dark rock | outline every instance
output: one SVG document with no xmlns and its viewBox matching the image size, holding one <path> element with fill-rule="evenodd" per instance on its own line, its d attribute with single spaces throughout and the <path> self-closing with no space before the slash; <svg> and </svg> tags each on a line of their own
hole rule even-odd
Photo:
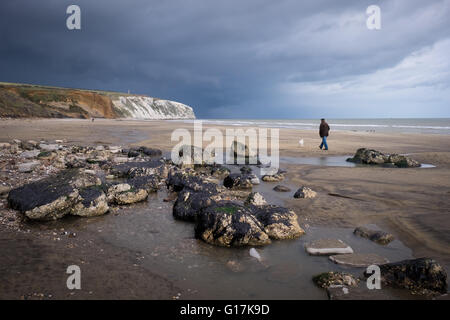
<svg viewBox="0 0 450 320">
<path fill-rule="evenodd" d="M 299 188 L 294 195 L 294 198 L 303 198 L 308 199 L 315 198 L 317 194 L 316 192 L 309 188 L 304 186 L 300 188 Z"/>
<path fill-rule="evenodd" d="M 421 294 L 445 294 L 447 291 L 447 274 L 443 267 L 432 259 L 428 258 L 419 258 L 421 259 L 407 260 L 394 263 L 385 264 L 379 266 L 381 271 L 381 280 L 385 285 L 394 287 L 407 289 L 414 293 Z"/>
<path fill-rule="evenodd" d="M 394 240 L 394 236 L 388 233 L 381 231 L 375 230 L 371 230 L 367 228 L 363 227 L 358 227 L 354 230 L 354 234 L 363 237 L 380 244 L 384 245 L 388 244 Z"/>
<path fill-rule="evenodd" d="M 279 185 L 278 185 L 274 187 L 273 190 L 279 192 L 290 192 L 291 190 L 291 189 L 285 186 Z"/>
<path fill-rule="evenodd" d="M 200 175 L 195 171 L 190 169 L 184 170 L 170 170 L 166 182 L 168 187 L 170 187 L 177 192 L 187 188 L 194 191 L 206 191 L 210 193 L 216 193 L 222 190 L 222 188 L 216 184 L 212 182 L 207 181 L 206 178 Z"/>
<path fill-rule="evenodd" d="M 155 175 L 136 176 L 127 180 L 127 183 L 135 189 L 143 189 L 150 193 L 155 192 L 160 189 L 160 182 L 161 180 L 159 175 L 153 174 Z"/>
<path fill-rule="evenodd" d="M 137 157 L 141 155 L 141 153 L 135 150 L 129 150 L 128 154 L 127 154 L 129 158 L 132 158 Z"/>
<path fill-rule="evenodd" d="M 240 168 L 241 173 L 244 174 L 248 174 L 252 173 L 252 168 L 247 166 L 244 166 Z"/>
<path fill-rule="evenodd" d="M 401 168 L 420 167 L 421 165 L 420 163 L 408 157 L 396 154 L 393 154 L 389 156 L 388 162 L 395 165 L 397 167 Z"/>
<path fill-rule="evenodd" d="M 325 289 L 334 286 L 352 286 L 354 287 L 358 285 L 359 280 L 352 275 L 347 273 L 337 272 L 325 272 L 327 273 L 322 273 L 313 277 L 313 282 L 319 287 Z"/>
<path fill-rule="evenodd" d="M 149 160 L 151 161 L 137 162 L 128 162 L 112 166 L 110 173 L 120 178 L 124 177 L 131 178 L 139 176 L 145 176 L 156 175 L 162 178 L 167 174 L 167 170 L 164 161 L 160 160 Z"/>
<path fill-rule="evenodd" d="M 159 149 L 144 147 L 143 146 L 139 148 L 139 151 L 143 153 L 145 155 L 151 157 L 157 157 L 162 155 L 162 151 Z"/>
<path fill-rule="evenodd" d="M 78 189 L 95 185 L 101 183 L 97 178 L 87 175 L 81 174 L 75 169 L 61 171 L 59 174 L 23 186 L 10 191 L 8 198 L 8 202 L 11 208 L 18 210 L 25 214 L 29 219 L 46 220 L 52 220 L 60 218 L 70 213 L 71 209 L 79 200 L 79 193 Z"/>
<path fill-rule="evenodd" d="M 249 208 L 235 202 L 225 201 L 220 201 L 202 210 L 197 216 L 195 228 L 195 233 L 196 237 L 203 240 L 208 243 L 216 245 L 229 247 L 234 246 L 242 246 L 251 245 L 253 246 L 269 244 L 271 242 L 268 235 L 264 231 L 264 226 L 251 213 Z"/>
<path fill-rule="evenodd" d="M 226 188 L 233 189 L 251 189 L 253 184 L 252 183 L 252 178 L 254 178 L 248 175 L 240 174 L 231 174 L 225 178 L 223 183 Z"/>
<path fill-rule="evenodd" d="M 389 157 L 386 155 L 378 151 L 370 149 L 363 148 L 359 148 L 353 158 L 349 158 L 347 161 L 356 163 L 367 164 L 382 164 L 389 161 L 387 161 Z"/>
<path fill-rule="evenodd" d="M 416 167 L 420 167 L 421 165 L 420 163 L 408 157 L 396 154 L 389 155 L 373 149 L 359 148 L 353 158 L 346 159 L 348 160 L 346 161 L 362 164 L 377 165 L 386 166 L 386 165 L 390 166 L 395 165 L 393 166 L 401 168 Z"/>
<path fill-rule="evenodd" d="M 200 190 L 200 191 L 195 192 L 190 189 L 185 189 L 178 193 L 177 199 L 174 204 L 173 209 L 173 215 L 175 219 L 194 222 L 197 216 L 201 210 L 209 206 L 211 206 L 214 201 L 212 197 L 213 194 L 209 192 Z"/>
</svg>

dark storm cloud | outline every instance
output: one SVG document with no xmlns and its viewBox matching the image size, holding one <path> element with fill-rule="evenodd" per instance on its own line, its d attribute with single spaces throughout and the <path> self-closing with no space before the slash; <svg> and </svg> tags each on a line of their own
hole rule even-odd
<svg viewBox="0 0 450 320">
<path fill-rule="evenodd" d="M 9 0 L 0 2 L 0 81 L 22 82 L 134 92 L 179 101 L 193 106 L 199 117 L 257 118 L 290 117 L 315 117 L 326 114 L 353 116 L 361 105 L 368 105 L 367 100 L 386 103 L 378 92 L 368 90 L 380 75 L 387 72 L 418 52 L 442 42 L 448 37 L 450 8 L 449 1 L 360 1 L 240 0 L 217 1 L 213 0 L 79 1 L 44 0 L 38 1 Z M 365 25 L 367 5 L 378 4 L 382 11 L 382 31 L 368 31 Z M 80 5 L 82 12 L 82 31 L 69 31 L 66 27 L 66 8 L 71 4 Z M 440 88 L 448 82 L 447 74 L 443 74 L 437 79 L 424 70 L 421 84 L 434 82 L 433 86 Z M 404 98 L 404 92 L 390 93 L 391 104 L 412 106 Z M 434 100 L 436 112 L 445 113 L 443 105 L 448 105 L 448 95 L 442 95 L 442 99 Z M 423 91 L 416 99 L 429 104 L 428 94 L 436 98 L 436 92 Z M 348 90 L 356 81 L 360 87 L 357 92 Z M 417 78 L 415 68 L 403 77 L 409 79 L 411 73 Z M 389 89 L 409 84 L 395 82 Z M 361 117 L 373 114 L 359 110 Z"/>
</svg>

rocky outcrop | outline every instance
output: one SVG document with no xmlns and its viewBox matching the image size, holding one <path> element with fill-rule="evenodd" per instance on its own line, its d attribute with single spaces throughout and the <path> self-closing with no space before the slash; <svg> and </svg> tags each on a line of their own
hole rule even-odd
<svg viewBox="0 0 450 320">
<path fill-rule="evenodd" d="M 29 218 L 35 220 L 53 220 L 58 219 L 68 214 L 73 213 L 72 209 L 75 205 L 84 200 L 80 193 L 84 194 L 85 188 L 101 185 L 101 181 L 94 176 L 81 173 L 75 169 L 63 171 L 57 175 L 28 184 L 10 191 L 8 197 L 8 202 L 11 208 L 18 210 L 25 214 Z M 89 198 L 89 202 L 94 199 Z"/>
<path fill-rule="evenodd" d="M 167 183 L 168 187 L 179 193 L 173 207 L 173 216 L 180 220 L 195 222 L 195 231 L 196 237 L 214 245 L 230 247 L 234 246 L 263 245 L 270 243 L 271 239 L 275 240 L 290 239 L 296 238 L 304 234 L 297 221 L 297 215 L 291 210 L 277 206 L 269 205 L 260 194 L 242 190 L 242 180 L 251 188 L 251 180 L 247 177 L 253 174 L 232 174 L 225 179 L 223 187 L 211 181 L 210 174 L 213 170 L 203 166 L 196 169 L 174 169 L 169 172 Z"/>
<path fill-rule="evenodd" d="M 230 247 L 233 246 L 252 246 L 267 245 L 271 242 L 261 222 L 256 219 L 251 213 L 249 208 L 234 202 L 223 201 L 212 205 L 202 210 L 197 219 L 195 227 L 195 233 L 196 237 L 203 240 L 208 243 L 220 246 Z"/>
<path fill-rule="evenodd" d="M 417 294 L 443 294 L 447 293 L 447 275 L 445 269 L 435 261 L 433 259 L 425 258 L 419 258 L 421 259 L 408 260 L 392 263 L 380 265 L 381 277 L 382 283 L 388 286 L 407 289 Z"/>
<path fill-rule="evenodd" d="M 107 118 L 112 119 L 117 118 L 140 119 L 196 119 L 192 108 L 182 103 L 150 97 L 143 95 L 132 95 L 123 93 L 62 88 L 33 85 L 1 83 L 0 88 L 0 117 L 10 117 L 14 118 L 25 117 L 58 118 Z"/>
<path fill-rule="evenodd" d="M 311 189 L 307 187 L 302 187 L 298 189 L 294 195 L 294 198 L 302 198 L 311 199 L 316 197 L 317 193 Z"/>
<path fill-rule="evenodd" d="M 264 225 L 264 232 L 266 232 L 270 238 L 275 240 L 294 239 L 299 237 L 305 233 L 303 229 L 299 225 L 297 221 L 297 215 L 293 211 L 286 208 L 272 205 L 264 205 L 260 206 L 256 206 L 250 207 L 252 216 L 253 215 Z"/>
<path fill-rule="evenodd" d="M 394 154 L 389 155 L 373 149 L 359 148 L 353 158 L 346 159 L 350 162 L 362 164 L 389 166 L 401 168 L 416 167 L 420 167 L 421 165 L 420 163 L 408 157 L 402 155 Z"/>
</svg>

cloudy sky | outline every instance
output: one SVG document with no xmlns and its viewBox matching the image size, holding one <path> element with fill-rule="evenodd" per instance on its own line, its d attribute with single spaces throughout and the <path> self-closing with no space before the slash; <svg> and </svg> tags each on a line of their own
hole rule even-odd
<svg viewBox="0 0 450 320">
<path fill-rule="evenodd" d="M 450 0 L 347 0 L 336 1 L 264 0 L 125 0 L 119 1 L 93 0 L 1 0 L 0 5 L 0 81 L 33 83 L 69 87 L 98 89 L 137 93 L 179 101 L 192 106 L 199 118 L 319 118 L 416 117 L 450 117 Z M 81 7 L 81 30 L 69 31 L 66 26 L 66 9 L 72 3 Z M 366 8 L 373 3 L 381 8 L 381 30 L 368 30 L 366 26 Z"/>
</svg>

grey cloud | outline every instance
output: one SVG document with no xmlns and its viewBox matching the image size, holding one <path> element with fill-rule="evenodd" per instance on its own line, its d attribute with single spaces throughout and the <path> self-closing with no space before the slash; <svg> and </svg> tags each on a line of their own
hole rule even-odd
<svg viewBox="0 0 450 320">
<path fill-rule="evenodd" d="M 283 82 L 297 83 L 346 79 L 392 67 L 414 51 L 448 37 L 449 23 L 450 1 L 362 0 L 343 1 L 253 0 L 240 1 L 194 0 L 71 1 L 51 0 L 30 1 L 17 0 L 0 2 L 0 81 L 28 82 L 75 87 L 127 91 L 180 101 L 193 106 L 199 117 L 257 118 L 284 117 L 317 117 L 316 107 L 301 99 L 293 100 L 282 95 L 278 88 Z M 382 7 L 383 30 L 371 33 L 365 27 L 365 8 L 374 2 Z M 82 31 L 68 31 L 65 27 L 66 7 L 74 3 L 82 8 Z M 320 106 L 326 111 L 330 102 L 324 99 Z M 341 100 L 351 102 L 353 98 L 342 96 Z M 318 95 L 313 101 L 321 101 Z"/>
</svg>

